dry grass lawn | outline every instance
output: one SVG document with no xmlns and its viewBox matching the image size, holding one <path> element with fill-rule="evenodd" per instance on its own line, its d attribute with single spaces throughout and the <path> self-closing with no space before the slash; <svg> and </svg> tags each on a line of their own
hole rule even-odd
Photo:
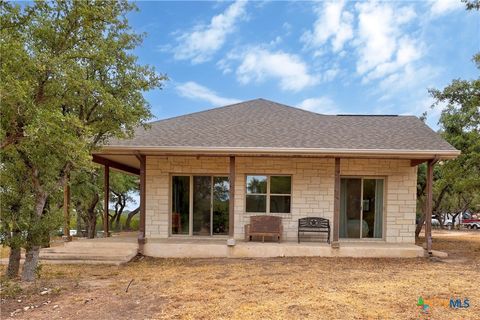
<svg viewBox="0 0 480 320">
<path fill-rule="evenodd" d="M 450 255 L 447 259 L 375 259 L 317 258 L 233 259 L 145 259 L 122 266 L 44 265 L 41 271 L 41 277 L 35 284 L 25 285 L 14 282 L 2 283 L 1 319 L 231 319 L 480 319 L 480 287 L 478 283 L 480 270 L 480 232 L 457 232 L 437 231 L 434 235 L 434 249 L 447 251 Z M 452 297 L 470 300 L 470 308 L 457 310 L 441 305 L 442 301 L 448 301 Z M 430 315 L 422 314 L 416 304 L 419 296 L 432 301 Z M 53 289 L 48 294 L 40 295 L 44 288 Z M 128 292 L 124 291 L 132 279 Z"/>
</svg>

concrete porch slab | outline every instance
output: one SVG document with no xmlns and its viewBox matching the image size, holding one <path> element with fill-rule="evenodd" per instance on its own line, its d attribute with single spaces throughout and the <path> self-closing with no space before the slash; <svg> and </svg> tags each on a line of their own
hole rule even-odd
<svg viewBox="0 0 480 320">
<path fill-rule="evenodd" d="M 149 239 L 145 245 L 144 250 L 145 255 L 154 257 L 171 258 L 216 258 L 220 257 L 237 258 L 254 257 L 258 258 L 277 257 L 310 257 L 314 256 L 325 257 L 393 258 L 415 258 L 424 256 L 424 249 L 413 244 L 393 244 L 382 242 L 341 242 L 339 249 L 333 249 L 328 243 L 321 243 L 307 242 L 303 243 L 289 242 L 283 242 L 279 243 L 273 242 L 255 242 L 237 241 L 237 245 L 229 247 L 225 239 L 198 240 L 192 239 Z"/>
</svg>

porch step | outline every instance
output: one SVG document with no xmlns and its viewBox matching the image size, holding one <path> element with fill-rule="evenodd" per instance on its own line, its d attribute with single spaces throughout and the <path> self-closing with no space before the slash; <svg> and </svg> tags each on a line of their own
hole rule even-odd
<svg viewBox="0 0 480 320">
<path fill-rule="evenodd" d="M 74 250 L 74 248 L 62 247 L 55 247 L 53 248 L 48 248 L 40 250 L 40 260 L 49 263 L 53 261 L 60 263 L 64 263 L 68 264 L 73 263 L 93 263 L 116 264 L 126 263 L 136 256 L 137 250 L 130 249 L 114 250 L 110 248 L 97 248 L 90 250 L 86 250 L 83 248 L 77 248 L 81 250 Z"/>
<path fill-rule="evenodd" d="M 125 263 L 129 261 L 111 260 L 86 260 L 88 259 L 80 260 L 54 260 L 40 259 L 41 263 L 48 264 L 92 264 L 111 265 L 115 265 L 117 266 Z M 23 259 L 22 262 L 23 264 Z"/>
<path fill-rule="evenodd" d="M 60 246 L 41 249 L 40 254 L 40 260 L 45 263 L 86 264 L 110 264 L 117 265 L 128 262 L 137 255 L 138 249 L 138 245 L 135 238 L 108 238 L 104 239 L 101 238 L 97 239 L 84 239 L 67 242 Z"/>
<path fill-rule="evenodd" d="M 112 261 L 127 262 L 133 258 L 137 254 L 132 252 L 128 254 L 121 255 L 117 254 L 99 254 L 95 252 L 93 253 L 87 253 L 65 252 L 42 253 L 40 255 L 40 260 L 81 260 L 86 261 L 84 260 L 101 261 Z"/>
<path fill-rule="evenodd" d="M 40 256 L 47 254 L 67 254 L 90 255 L 99 255 L 110 256 L 121 255 L 119 256 L 127 255 L 135 253 L 136 255 L 137 250 L 132 249 L 128 249 L 116 250 L 106 249 L 86 250 L 82 248 L 78 248 L 81 250 L 74 250 L 71 248 L 46 248 L 40 250 Z"/>
<path fill-rule="evenodd" d="M 137 249 L 139 245 L 135 242 L 119 242 L 99 241 L 97 242 L 93 241 L 79 240 L 77 241 L 67 242 L 62 246 L 68 248 L 87 248 L 92 249 L 90 248 L 99 249 L 117 249 L 121 248 L 128 249 Z"/>
</svg>

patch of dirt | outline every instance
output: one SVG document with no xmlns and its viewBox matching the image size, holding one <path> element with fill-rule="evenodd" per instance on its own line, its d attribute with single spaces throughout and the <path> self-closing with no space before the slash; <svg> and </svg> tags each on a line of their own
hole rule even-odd
<svg viewBox="0 0 480 320">
<path fill-rule="evenodd" d="M 40 279 L 31 284 L 9 282 L 11 295 L 7 295 L 6 282 L 2 283 L 1 319 L 261 319 L 418 319 L 421 314 L 416 304 L 419 296 L 434 302 L 429 317 L 433 319 L 480 319 L 480 292 L 477 279 L 480 268 L 480 233 L 459 233 L 442 231 L 433 233 L 433 249 L 448 252 L 450 257 L 435 262 L 424 258 L 409 259 L 315 258 L 231 259 L 163 259 L 143 258 L 122 266 L 86 265 L 43 265 Z M 439 303 L 451 298 L 470 299 L 470 308 L 462 310 L 452 309 Z M 48 294 L 41 294 L 43 288 L 52 289 Z M 127 293 L 125 290 L 133 278 Z"/>
</svg>

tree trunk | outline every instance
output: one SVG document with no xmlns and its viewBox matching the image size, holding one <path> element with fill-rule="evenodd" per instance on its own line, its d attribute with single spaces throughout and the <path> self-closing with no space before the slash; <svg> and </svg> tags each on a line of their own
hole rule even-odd
<svg viewBox="0 0 480 320">
<path fill-rule="evenodd" d="M 126 220 L 125 225 L 125 230 L 130 232 L 131 228 L 130 226 L 132 218 L 139 212 L 140 207 L 139 207 L 134 210 L 130 212 L 129 213 Z"/>
<path fill-rule="evenodd" d="M 123 211 L 123 209 L 122 209 L 117 216 L 115 220 L 115 229 L 119 231 L 121 231 L 120 221 L 121 215 Z"/>
<path fill-rule="evenodd" d="M 10 251 L 9 258 L 8 267 L 6 271 L 6 274 L 7 278 L 12 279 L 17 277 L 19 273 L 21 254 L 21 248 L 19 247 L 10 247 Z"/>
<path fill-rule="evenodd" d="M 86 225 L 87 232 L 87 236 L 89 239 L 93 239 L 95 237 L 96 233 L 97 215 L 96 211 L 96 207 L 100 199 L 98 194 L 94 194 L 92 201 L 86 211 L 86 215 L 84 217 L 84 221 Z"/>
<path fill-rule="evenodd" d="M 457 216 L 462 212 L 457 212 L 456 214 L 452 215 L 452 229 L 455 229 L 455 225 Z"/>
<path fill-rule="evenodd" d="M 25 281 L 34 281 L 36 277 L 36 273 L 38 265 L 40 246 L 36 245 L 27 248 L 25 260 L 22 273 L 22 280 Z"/>
<path fill-rule="evenodd" d="M 23 268 L 22 275 L 22 281 L 34 281 L 38 264 L 40 245 L 38 245 L 42 239 L 38 239 L 38 235 L 34 235 L 34 239 L 26 239 L 29 244 L 27 248 L 26 256 Z M 40 218 L 43 214 L 47 199 L 48 195 L 44 192 L 37 190 L 40 188 L 37 188 L 36 194 L 35 209 L 35 214 Z"/>
<path fill-rule="evenodd" d="M 440 225 L 440 229 L 445 229 L 444 222 L 445 224 L 445 215 L 443 214 L 434 214 L 434 218 L 435 216 L 437 220 L 438 220 Z"/>
<path fill-rule="evenodd" d="M 422 229 L 425 222 L 425 213 L 423 210 L 422 213 L 420 217 L 419 222 L 416 226 L 415 233 L 415 237 L 418 238 L 420 234 Z"/>
<path fill-rule="evenodd" d="M 96 229 L 96 216 L 94 219 L 90 219 L 89 217 L 89 222 L 87 228 L 87 236 L 89 239 L 93 239 L 95 237 Z"/>
<path fill-rule="evenodd" d="M 77 208 L 76 213 L 76 223 L 77 233 L 77 237 L 81 236 L 83 237 L 84 235 L 82 233 L 82 222 L 80 210 L 79 212 Z"/>
</svg>

